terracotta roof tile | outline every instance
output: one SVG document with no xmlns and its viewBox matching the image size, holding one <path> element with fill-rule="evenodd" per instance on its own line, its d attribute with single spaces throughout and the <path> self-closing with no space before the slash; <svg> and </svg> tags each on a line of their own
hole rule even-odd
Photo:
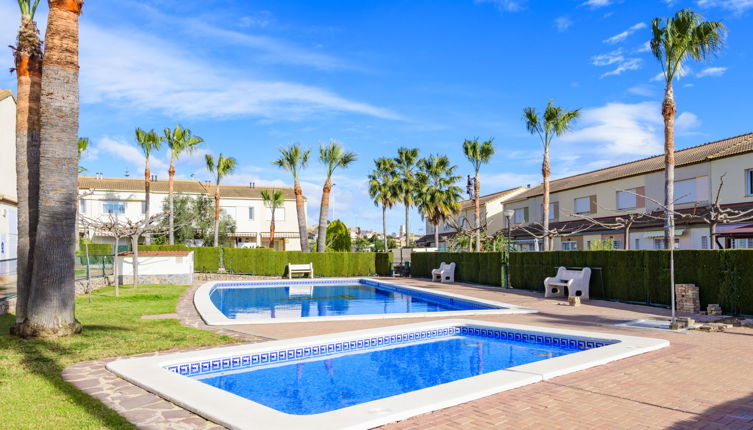
<svg viewBox="0 0 753 430">
<path fill-rule="evenodd" d="M 0 101 L 1 101 L 9 97 L 14 97 L 12 91 L 7 89 L 0 89 Z M 15 102 L 15 97 L 14 100 Z"/>
<path fill-rule="evenodd" d="M 555 180 L 550 183 L 552 193 L 607 181 L 664 170 L 663 154 L 647 158 Z M 676 166 L 679 167 L 750 152 L 753 152 L 753 133 L 749 133 L 680 150 L 675 152 Z M 516 200 L 538 196 L 543 194 L 542 185 L 538 185 L 516 196 Z"/>
<path fill-rule="evenodd" d="M 107 177 L 99 178 L 79 175 L 78 182 L 79 189 L 87 189 L 144 192 L 144 178 L 117 178 Z M 261 198 L 261 191 L 273 188 L 261 187 L 250 188 L 250 186 L 234 185 L 225 185 L 221 184 L 220 189 L 221 196 L 227 198 Z M 205 184 L 195 180 L 174 180 L 174 192 L 179 193 L 214 195 L 215 185 Z M 168 179 L 160 179 L 151 183 L 151 191 L 157 193 L 168 193 Z M 294 193 L 292 188 L 282 187 L 277 187 L 273 189 L 283 191 L 287 199 L 294 199 Z"/>
<path fill-rule="evenodd" d="M 509 196 L 515 192 L 526 188 L 522 186 L 520 187 L 514 188 L 486 195 L 480 197 L 480 205 L 482 206 L 489 201 L 499 198 L 503 198 Z M 474 202 L 472 199 L 461 201 L 461 207 L 464 209 L 473 206 Z"/>
</svg>

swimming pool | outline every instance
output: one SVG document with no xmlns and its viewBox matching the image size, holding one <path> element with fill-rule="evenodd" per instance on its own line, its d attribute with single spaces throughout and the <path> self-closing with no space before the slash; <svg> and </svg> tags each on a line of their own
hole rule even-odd
<svg viewBox="0 0 753 430">
<path fill-rule="evenodd" d="M 356 278 L 350 279 L 297 280 L 240 282 L 214 282 L 205 284 L 196 291 L 194 298 L 195 306 L 207 324 L 214 325 L 323 320 L 350 319 L 366 319 L 396 317 L 416 317 L 434 315 L 440 311 L 444 315 L 464 315 L 535 312 L 535 310 L 498 302 L 484 300 L 369 279 Z"/>
<path fill-rule="evenodd" d="M 493 394 L 668 346 L 666 340 L 467 320 L 442 320 L 423 323 L 189 352 L 121 360 L 108 364 L 107 369 L 140 386 L 213 421 L 231 428 L 363 429 L 380 425 L 487 396 Z"/>
</svg>

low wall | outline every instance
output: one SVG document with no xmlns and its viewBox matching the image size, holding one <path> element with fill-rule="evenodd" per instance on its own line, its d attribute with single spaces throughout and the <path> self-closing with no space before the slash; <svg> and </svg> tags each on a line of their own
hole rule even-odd
<svg viewBox="0 0 753 430">
<path fill-rule="evenodd" d="M 166 284 L 189 285 L 193 283 L 194 261 L 193 251 L 146 251 L 138 255 L 138 262 L 139 282 L 146 284 Z M 121 284 L 133 284 L 134 261 L 132 253 L 122 253 L 117 256 L 118 279 Z"/>
<path fill-rule="evenodd" d="M 160 274 L 162 275 L 144 274 L 139 273 L 139 283 L 142 284 L 171 285 L 191 285 L 193 282 L 193 273 L 181 274 Z M 119 284 L 133 284 L 133 275 L 118 275 Z"/>
</svg>

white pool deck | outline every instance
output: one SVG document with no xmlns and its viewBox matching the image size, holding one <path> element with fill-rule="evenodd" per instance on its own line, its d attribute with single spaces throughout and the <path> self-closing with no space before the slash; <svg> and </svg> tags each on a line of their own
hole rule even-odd
<svg viewBox="0 0 753 430">
<path fill-rule="evenodd" d="M 437 317 L 443 317 L 452 318 L 470 316 L 497 315 L 535 313 L 536 309 L 447 292 L 440 292 L 420 287 L 403 285 L 398 282 L 390 282 L 379 279 L 378 283 L 428 295 L 457 299 L 469 302 L 497 307 L 490 309 L 426 312 L 377 314 L 322 316 L 287 318 L 241 318 L 235 319 L 229 318 L 220 311 L 210 299 L 210 293 L 218 285 L 231 283 L 227 281 L 216 281 L 208 282 L 199 287 L 194 296 L 194 304 L 199 314 L 207 325 L 278 324 L 296 322 L 313 322 L 410 318 Z M 232 284 L 243 284 L 227 288 L 261 288 L 273 286 L 305 285 L 335 281 L 341 284 L 363 281 L 375 282 L 371 278 L 322 278 L 313 280 L 251 281 L 232 282 Z"/>
<path fill-rule="evenodd" d="M 239 345 L 157 356 L 127 359 L 111 362 L 106 366 L 110 371 L 135 384 L 199 415 L 232 429 L 304 428 L 308 430 L 366 429 L 467 402 L 494 394 L 669 346 L 668 340 L 585 331 L 462 319 L 447 319 L 427 322 L 251 344 Z M 219 359 L 246 354 L 270 352 L 288 348 L 304 348 L 328 342 L 342 342 L 366 337 L 391 335 L 408 331 L 441 329 L 449 327 L 463 327 L 520 330 L 536 334 L 581 337 L 615 343 L 562 356 L 510 368 L 336 410 L 315 415 L 292 415 L 283 413 L 185 376 L 169 371 L 165 367 L 200 361 Z"/>
</svg>

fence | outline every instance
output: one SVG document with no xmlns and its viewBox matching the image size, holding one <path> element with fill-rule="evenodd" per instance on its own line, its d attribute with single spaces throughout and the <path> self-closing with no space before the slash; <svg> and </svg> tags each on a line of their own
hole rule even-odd
<svg viewBox="0 0 753 430">
<path fill-rule="evenodd" d="M 110 254 L 96 254 L 87 256 L 78 254 L 76 257 L 76 262 L 74 270 L 76 280 L 86 280 L 99 278 L 113 275 L 113 266 L 114 256 Z"/>
</svg>

